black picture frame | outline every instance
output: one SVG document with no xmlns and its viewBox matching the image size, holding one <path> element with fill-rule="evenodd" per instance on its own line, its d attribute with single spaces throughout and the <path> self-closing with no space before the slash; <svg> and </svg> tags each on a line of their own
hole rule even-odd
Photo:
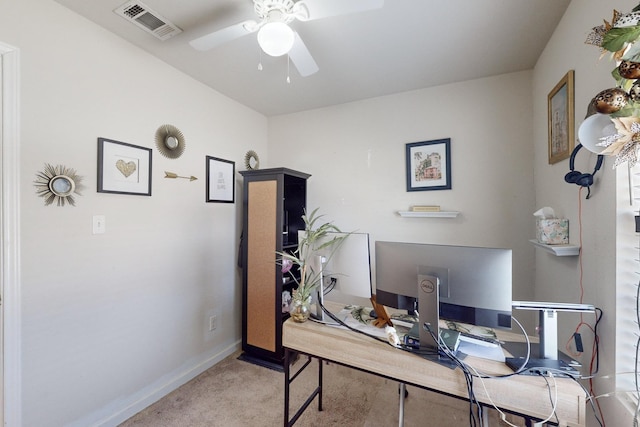
<svg viewBox="0 0 640 427">
<path fill-rule="evenodd" d="M 422 191 L 445 190 L 452 188 L 451 175 L 451 155 L 450 138 L 410 143 L 406 144 L 406 185 L 407 191 Z"/>
<path fill-rule="evenodd" d="M 152 149 L 105 138 L 98 138 L 97 192 L 118 194 L 151 196 L 152 192 Z"/>
<path fill-rule="evenodd" d="M 235 162 L 211 156 L 206 156 L 206 202 L 209 203 L 213 202 L 218 203 L 235 203 Z"/>
</svg>

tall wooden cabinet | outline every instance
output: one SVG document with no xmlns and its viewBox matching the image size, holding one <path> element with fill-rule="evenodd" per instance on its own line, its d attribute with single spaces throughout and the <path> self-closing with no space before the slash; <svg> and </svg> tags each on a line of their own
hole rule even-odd
<svg viewBox="0 0 640 427">
<path fill-rule="evenodd" d="M 243 318 L 242 327 L 243 336 L 242 343 L 243 353 L 242 358 L 271 367 L 282 366 L 284 355 L 282 344 L 282 322 L 288 318 L 288 312 L 282 307 L 282 294 L 284 290 L 292 291 L 296 281 L 290 280 L 282 274 L 280 266 L 276 262 L 276 252 L 296 250 L 298 241 L 298 230 L 304 230 L 303 216 L 306 203 L 306 186 L 309 175 L 304 173 L 285 168 L 240 171 L 244 178 L 243 189 L 243 239 L 241 256 L 242 260 L 243 295 L 242 302 Z"/>
</svg>

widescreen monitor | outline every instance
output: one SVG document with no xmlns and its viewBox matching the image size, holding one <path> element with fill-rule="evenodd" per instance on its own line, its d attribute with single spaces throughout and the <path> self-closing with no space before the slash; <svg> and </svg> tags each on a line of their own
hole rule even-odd
<svg viewBox="0 0 640 427">
<path fill-rule="evenodd" d="M 439 278 L 439 318 L 447 320 L 492 328 L 511 329 L 512 295 L 512 250 L 493 248 L 375 241 L 375 265 L 376 273 L 375 292 L 377 302 L 385 306 L 412 311 L 416 309 L 423 316 L 417 303 L 419 287 L 418 283 L 419 277 L 431 276 Z"/>
</svg>

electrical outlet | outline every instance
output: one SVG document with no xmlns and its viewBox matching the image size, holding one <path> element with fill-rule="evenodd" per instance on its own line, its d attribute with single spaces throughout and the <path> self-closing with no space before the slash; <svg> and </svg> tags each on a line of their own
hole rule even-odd
<svg viewBox="0 0 640 427">
<path fill-rule="evenodd" d="M 216 329 L 217 325 L 217 317 L 216 315 L 212 315 L 209 319 L 209 331 L 212 331 Z"/>
</svg>

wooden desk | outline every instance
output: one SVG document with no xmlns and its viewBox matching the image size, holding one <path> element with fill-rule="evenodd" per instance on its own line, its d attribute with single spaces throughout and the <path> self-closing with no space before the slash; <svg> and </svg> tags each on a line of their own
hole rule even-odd
<svg viewBox="0 0 640 427">
<path fill-rule="evenodd" d="M 319 370 L 318 387 L 303 406 L 301 412 L 318 396 L 319 410 L 322 410 L 322 360 L 330 361 L 414 386 L 467 400 L 468 396 L 464 375 L 459 368 L 454 370 L 437 363 L 377 341 L 366 336 L 344 329 L 324 325 L 311 321 L 297 324 L 290 319 L 283 324 L 283 345 L 285 349 L 285 426 L 294 425 L 299 413 L 289 420 L 289 387 L 296 375 L 290 377 L 290 359 L 294 351 L 319 359 Z M 502 410 L 540 421 L 547 418 L 552 410 L 547 384 L 543 378 L 533 376 L 515 375 L 507 378 L 483 379 L 491 400 Z M 556 377 L 558 389 L 558 399 L 556 413 L 561 425 L 585 426 L 586 395 L 581 386 L 571 379 Z M 507 374 L 512 371 L 502 363 L 479 358 L 468 357 L 465 362 L 484 373 L 494 375 Z M 476 397 L 486 407 L 493 407 L 482 385 L 478 381 L 473 383 Z"/>
</svg>

